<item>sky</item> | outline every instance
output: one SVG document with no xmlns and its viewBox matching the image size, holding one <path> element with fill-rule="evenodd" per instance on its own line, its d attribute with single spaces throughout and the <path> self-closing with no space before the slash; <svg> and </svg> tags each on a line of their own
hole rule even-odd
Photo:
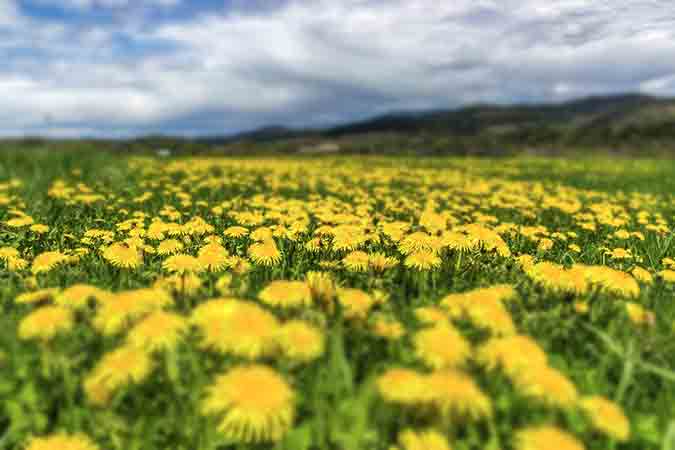
<svg viewBox="0 0 675 450">
<path fill-rule="evenodd" d="M 675 3 L 671 0 L 169 0 L 0 0 L 0 136 L 44 135 L 58 137 L 98 136 L 121 137 L 154 133 L 189 135 L 222 135 L 269 125 L 320 127 L 365 118 L 392 111 L 452 108 L 479 102 L 502 103 L 557 102 L 584 96 L 634 92 L 663 96 L 675 96 Z"/>
</svg>

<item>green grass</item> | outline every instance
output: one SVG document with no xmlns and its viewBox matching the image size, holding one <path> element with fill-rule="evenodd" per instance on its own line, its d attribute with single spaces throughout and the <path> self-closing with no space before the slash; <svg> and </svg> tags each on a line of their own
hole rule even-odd
<svg viewBox="0 0 675 450">
<path fill-rule="evenodd" d="M 264 359 L 290 382 L 296 394 L 296 417 L 292 428 L 278 444 L 232 444 L 216 431 L 217 418 L 200 415 L 199 404 L 215 376 L 242 362 L 240 358 L 198 350 L 199 334 L 191 332 L 172 355 L 155 355 L 156 369 L 148 380 L 119 391 L 106 408 L 91 407 L 81 383 L 103 355 L 121 345 L 125 335 L 103 336 L 90 325 L 96 308 L 78 314 L 74 330 L 46 344 L 18 339 L 17 326 L 36 307 L 14 303 L 15 296 L 30 290 L 31 271 L 11 272 L 0 261 L 0 352 L 0 449 L 22 448 L 30 437 L 59 431 L 84 432 L 106 449 L 359 449 L 388 449 L 402 429 L 433 426 L 447 436 L 453 449 L 512 449 L 516 430 L 536 424 L 554 424 L 576 436 L 589 449 L 675 449 L 675 284 L 656 279 L 653 285 L 642 285 L 635 301 L 655 314 L 654 326 L 636 326 L 627 318 L 623 299 L 597 290 L 580 296 L 552 292 L 532 282 L 512 258 L 478 250 L 461 256 L 445 251 L 440 268 L 424 275 L 400 265 L 382 274 L 356 273 L 340 268 L 331 272 L 342 286 L 387 293 L 390 299 L 376 311 L 401 322 L 407 333 L 398 341 L 387 341 L 371 333 L 370 322 L 356 324 L 316 308 L 295 312 L 272 310 L 282 321 L 297 316 L 323 327 L 327 350 L 319 360 L 299 366 L 277 358 Z M 298 242 L 276 238 L 284 259 L 272 268 L 256 266 L 246 275 L 234 275 L 233 294 L 251 300 L 273 279 L 302 279 L 309 270 L 321 270 L 320 260 L 340 260 L 346 252 L 326 250 L 317 255 L 305 251 L 303 245 L 322 220 L 315 212 L 322 205 L 334 203 L 336 211 L 348 212 L 349 204 L 369 205 L 369 213 L 353 210 L 352 214 L 411 221 L 416 231 L 421 210 L 433 197 L 437 211 L 447 210 L 463 224 L 475 219 L 474 212 L 496 216 L 498 223 L 547 226 L 552 231 L 576 231 L 579 237 L 540 253 L 535 243 L 520 234 L 503 237 L 514 255 L 529 254 L 560 264 L 608 265 L 627 272 L 636 263 L 609 260 L 602 248 L 626 247 L 643 260 L 639 265 L 655 273 L 664 269 L 663 257 L 675 258 L 674 221 L 675 164 L 671 161 L 518 159 L 501 160 L 382 158 L 280 158 L 277 166 L 254 167 L 255 158 L 245 158 L 245 167 L 226 162 L 207 170 L 189 161 L 183 170 L 165 170 L 170 161 L 150 161 L 140 169 L 130 169 L 128 159 L 107 153 L 53 153 L 38 151 L 0 153 L 0 183 L 19 178 L 23 184 L 8 205 L 0 205 L 0 247 L 16 247 L 29 262 L 42 251 L 75 249 L 87 228 L 113 229 L 137 210 L 155 218 L 165 205 L 173 205 L 184 214 L 181 222 L 198 215 L 214 226 L 216 236 L 236 222 L 227 212 L 264 206 L 267 211 L 281 198 L 317 203 L 310 208 L 308 233 Z M 550 365 L 569 377 L 581 395 L 602 395 L 617 402 L 631 421 L 631 440 L 619 444 L 592 430 L 586 417 L 576 409 L 551 408 L 522 396 L 502 374 L 487 372 L 471 362 L 465 369 L 492 401 L 494 413 L 490 420 L 439 424 L 433 417 L 385 403 L 374 386 L 378 376 L 388 368 L 404 366 L 428 371 L 413 352 L 413 336 L 421 327 L 413 312 L 414 307 L 436 305 L 445 295 L 503 283 L 515 286 L 519 299 L 506 305 L 519 333 L 532 337 L 547 353 Z M 581 229 L 573 215 L 533 204 L 534 215 L 487 199 L 515 185 L 519 196 L 529 199 L 538 184 L 549 194 L 571 193 L 586 206 L 599 200 L 623 206 L 628 214 L 627 230 L 644 232 L 645 240 L 621 241 L 611 236 L 614 228 L 601 224 L 595 233 Z M 162 257 L 148 253 L 140 269 L 116 269 L 101 257 L 98 246 L 76 264 L 67 264 L 36 277 L 37 287 L 63 288 L 84 282 L 114 292 L 150 286 L 163 274 Z M 87 205 L 51 198 L 47 192 L 58 178 L 75 187 L 79 182 L 106 196 L 105 201 Z M 175 312 L 185 315 L 207 299 L 220 296 L 215 284 L 223 273 L 204 273 L 198 294 L 175 293 Z M 51 228 L 44 236 L 5 226 L 13 206 Z M 661 214 L 671 231 L 657 235 L 635 221 L 639 209 Z M 486 341 L 485 332 L 464 321 L 455 324 L 475 347 Z M 364 251 L 380 251 L 404 261 L 393 242 L 366 242 Z M 245 257 L 249 238 L 225 240 L 229 253 Z M 590 302 L 590 314 L 578 314 L 573 306 L 576 299 Z M 173 186 L 191 195 L 190 206 L 168 190 Z M 184 251 L 195 255 L 202 241 L 193 236 Z M 148 190 L 155 195 L 143 204 L 131 200 Z M 489 193 L 475 190 L 479 180 L 491 183 Z M 214 214 L 212 207 L 229 201 L 224 214 Z M 573 241 L 583 249 L 579 255 L 566 248 Z M 467 180 L 457 183 L 447 174 L 455 173 Z M 472 205 L 467 213 L 452 207 L 458 206 Z M 116 230 L 118 240 L 125 238 L 124 231 Z"/>
</svg>

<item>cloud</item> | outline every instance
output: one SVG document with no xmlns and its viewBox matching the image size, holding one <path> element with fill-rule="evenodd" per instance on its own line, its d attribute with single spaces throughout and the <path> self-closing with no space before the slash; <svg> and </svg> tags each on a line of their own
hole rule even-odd
<svg viewBox="0 0 675 450">
<path fill-rule="evenodd" d="M 125 8 L 133 6 L 136 7 L 176 7 L 182 0 L 31 0 L 27 3 L 32 3 L 38 5 L 44 5 L 69 9 L 85 10 L 97 7 L 102 8 Z"/>
<path fill-rule="evenodd" d="M 17 8 L 15 3 L 0 0 L 0 38 L 4 28 L 13 27 L 0 42 L 0 97 L 7 106 L 0 111 L 0 135 L 18 131 L 68 134 L 68 130 L 113 135 L 148 132 L 225 133 L 266 124 L 317 125 L 364 117 L 391 110 L 453 107 L 468 103 L 561 100 L 581 95 L 629 91 L 675 96 L 675 10 L 668 1 L 612 0 L 561 0 L 553 3 L 535 0 L 458 0 L 451 2 L 428 0 L 300 0 L 273 2 L 233 2 L 227 10 L 222 4 L 186 15 L 181 13 L 194 2 L 151 0 L 133 2 L 142 9 L 134 13 L 131 0 L 66 0 L 69 8 L 107 7 L 125 10 L 115 21 L 71 20 L 37 17 L 29 7 Z M 153 10 L 175 7 L 179 14 L 157 17 Z"/>
</svg>

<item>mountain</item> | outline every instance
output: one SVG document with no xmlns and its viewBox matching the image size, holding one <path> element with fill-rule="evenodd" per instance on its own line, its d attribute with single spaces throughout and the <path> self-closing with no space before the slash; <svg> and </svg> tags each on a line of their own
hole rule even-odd
<svg viewBox="0 0 675 450">
<path fill-rule="evenodd" d="M 239 135 L 231 143 L 265 144 L 280 151 L 288 151 L 328 142 L 338 143 L 345 151 L 370 152 L 410 149 L 428 153 L 459 152 L 481 148 L 538 148 L 599 147 L 615 149 L 654 146 L 663 147 L 675 154 L 675 99 L 655 97 L 637 94 L 593 96 L 560 103 L 507 105 L 478 104 L 454 109 L 426 111 L 399 111 L 370 118 L 366 120 L 338 125 L 320 130 L 289 129 L 282 127 L 268 127 Z"/>
</svg>

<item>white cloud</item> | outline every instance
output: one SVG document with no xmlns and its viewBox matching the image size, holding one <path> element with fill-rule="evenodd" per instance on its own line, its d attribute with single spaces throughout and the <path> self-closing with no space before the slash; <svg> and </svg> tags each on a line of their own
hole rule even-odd
<svg viewBox="0 0 675 450">
<path fill-rule="evenodd" d="M 255 14 L 243 7 L 228 12 L 216 11 L 191 18 L 154 23 L 142 15 L 114 24 L 37 23 L 32 19 L 0 46 L 0 52 L 24 47 L 28 54 L 11 56 L 0 70 L 0 96 L 7 107 L 0 111 L 0 122 L 10 129 L 92 130 L 110 134 L 162 129 L 217 133 L 269 123 L 312 124 L 363 116 L 395 109 L 453 107 L 467 102 L 556 100 L 587 94 L 639 90 L 674 96 L 675 10 L 666 1 L 614 0 L 559 0 L 447 1 L 425 0 L 293 0 Z M 94 6 L 123 7 L 131 5 L 130 0 L 67 0 L 71 6 L 85 8 Z M 0 27 L 4 18 L 17 24 L 18 10 L 5 0 L 0 0 Z M 147 0 L 136 4 L 173 6 L 178 0 Z"/>
<path fill-rule="evenodd" d="M 123 8 L 133 6 L 137 7 L 148 6 L 173 7 L 179 4 L 182 0 L 32 0 L 33 3 L 37 4 L 48 5 L 72 9 L 80 9 L 84 10 L 96 7 L 109 8 Z"/>
</svg>

